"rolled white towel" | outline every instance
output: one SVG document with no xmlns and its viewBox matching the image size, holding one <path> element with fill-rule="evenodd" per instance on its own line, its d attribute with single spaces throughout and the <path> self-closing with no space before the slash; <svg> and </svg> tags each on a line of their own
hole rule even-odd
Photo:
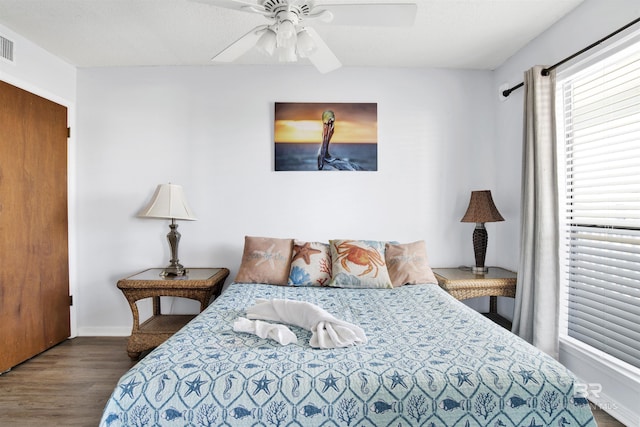
<svg viewBox="0 0 640 427">
<path fill-rule="evenodd" d="M 312 347 L 325 349 L 329 348 L 344 347 L 367 342 L 367 338 L 363 330 L 358 326 L 336 318 L 320 307 L 309 302 L 281 299 L 257 299 L 255 305 L 247 309 L 247 318 L 274 321 L 298 326 L 311 331 L 312 335 L 309 343 Z"/>
<path fill-rule="evenodd" d="M 244 332 L 254 334 L 261 338 L 273 339 L 283 345 L 286 345 L 297 342 L 297 337 L 287 326 L 280 324 L 273 324 L 259 320 L 250 320 L 243 317 L 239 317 L 234 321 L 233 330 L 237 332 Z"/>
</svg>

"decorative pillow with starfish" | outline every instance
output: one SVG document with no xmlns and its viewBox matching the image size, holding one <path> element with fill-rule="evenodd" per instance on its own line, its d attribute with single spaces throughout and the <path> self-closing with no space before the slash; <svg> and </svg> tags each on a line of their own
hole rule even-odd
<svg viewBox="0 0 640 427">
<path fill-rule="evenodd" d="M 407 284 L 419 284 L 432 283 L 437 284 L 437 280 L 430 267 L 427 256 L 426 245 L 424 241 L 417 241 L 412 243 L 400 244 L 386 243 L 385 257 L 390 278 L 394 287 L 398 287 Z"/>
<path fill-rule="evenodd" d="M 245 236 L 245 241 L 242 260 L 238 273 L 234 281 L 240 283 L 261 283 L 277 285 L 287 285 L 290 269 L 293 245 L 293 239 L 284 239 L 261 237 Z"/>
<path fill-rule="evenodd" d="M 293 286 L 327 286 L 331 278 L 331 260 L 330 256 L 329 245 L 321 242 L 309 242 L 294 240 L 293 253 L 291 264 L 291 268 L 288 281 L 288 285 Z"/>
</svg>

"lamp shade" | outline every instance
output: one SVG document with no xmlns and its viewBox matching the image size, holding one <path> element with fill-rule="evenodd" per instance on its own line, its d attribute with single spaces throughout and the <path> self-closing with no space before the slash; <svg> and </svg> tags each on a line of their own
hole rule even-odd
<svg viewBox="0 0 640 427">
<path fill-rule="evenodd" d="M 461 222 L 472 222 L 479 223 L 505 221 L 494 204 L 490 190 L 484 190 L 482 191 L 472 191 L 469 205 L 465 214 L 461 220 Z"/>
<path fill-rule="evenodd" d="M 139 214 L 140 217 L 186 220 L 195 220 L 197 219 L 188 204 L 184 194 L 182 186 L 173 184 L 159 184 L 150 202 Z"/>
</svg>

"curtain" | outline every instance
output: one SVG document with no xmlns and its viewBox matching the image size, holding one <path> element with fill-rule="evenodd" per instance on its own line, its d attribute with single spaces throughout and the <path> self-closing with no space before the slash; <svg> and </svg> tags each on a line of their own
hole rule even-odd
<svg viewBox="0 0 640 427">
<path fill-rule="evenodd" d="M 525 72 L 524 85 L 524 120 L 522 168 L 521 217 L 521 246 L 512 331 L 546 353 L 557 359 L 558 355 L 559 290 L 558 203 L 556 163 L 555 104 L 555 71 L 551 71 L 549 76 L 541 76 L 542 66 L 536 66 Z"/>
</svg>

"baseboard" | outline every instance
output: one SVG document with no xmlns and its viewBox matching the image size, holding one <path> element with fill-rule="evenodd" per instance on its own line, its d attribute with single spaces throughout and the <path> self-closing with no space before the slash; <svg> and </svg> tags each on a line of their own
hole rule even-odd
<svg viewBox="0 0 640 427">
<path fill-rule="evenodd" d="M 590 398 L 591 403 L 615 418 L 626 426 L 640 426 L 640 419 L 636 413 L 627 408 L 616 403 L 613 398 L 605 393 L 600 393 L 600 398 Z"/>
<path fill-rule="evenodd" d="M 131 327 L 80 327 L 77 332 L 77 336 L 94 336 L 107 337 L 111 336 L 120 337 L 129 336 L 131 333 Z"/>
<path fill-rule="evenodd" d="M 627 370 L 618 366 L 602 356 L 585 350 L 578 344 L 562 340 L 560 346 L 560 361 L 582 381 L 581 385 L 588 394 L 588 399 L 596 405 L 627 426 L 640 426 L 640 409 L 637 404 L 637 398 L 640 394 L 640 382 L 635 371 Z"/>
</svg>

